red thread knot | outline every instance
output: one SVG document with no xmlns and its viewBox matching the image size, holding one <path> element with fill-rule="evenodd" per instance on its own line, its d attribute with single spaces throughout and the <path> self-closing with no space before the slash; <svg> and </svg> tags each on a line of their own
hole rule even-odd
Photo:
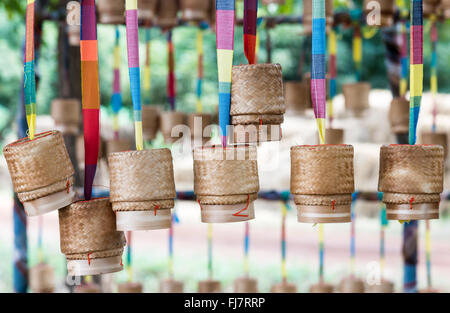
<svg viewBox="0 0 450 313">
<path fill-rule="evenodd" d="M 336 200 L 332 200 L 332 209 L 334 212 L 335 208 L 335 204 Z"/>
<path fill-rule="evenodd" d="M 155 205 L 154 212 L 154 216 L 158 215 L 157 214 L 157 210 L 159 209 L 159 206 L 157 205 Z"/>
<path fill-rule="evenodd" d="M 410 210 L 412 210 L 412 208 L 413 210 L 412 205 L 414 201 L 414 197 L 411 197 L 410 202 L 409 200 L 410 204 Z"/>
<path fill-rule="evenodd" d="M 87 255 L 88 265 L 90 266 L 91 263 L 90 258 L 91 253 L 88 253 Z"/>
</svg>

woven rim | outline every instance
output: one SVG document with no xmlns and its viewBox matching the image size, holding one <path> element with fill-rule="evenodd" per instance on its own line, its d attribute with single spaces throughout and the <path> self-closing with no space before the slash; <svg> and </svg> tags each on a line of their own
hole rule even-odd
<svg viewBox="0 0 450 313">
<path fill-rule="evenodd" d="M 283 86 L 281 66 L 278 64 L 250 64 L 244 65 L 233 66 L 232 73 L 231 99 L 230 116 L 256 114 L 274 114 L 279 115 L 285 113 L 285 103 L 283 93 Z"/>
<path fill-rule="evenodd" d="M 7 163 L 15 192 L 21 193 L 43 188 L 62 181 L 66 183 L 74 174 L 74 169 L 69 157 L 62 135 L 59 131 L 51 131 L 37 134 L 32 141 L 27 138 L 23 138 L 4 147 L 3 153 Z M 48 188 L 49 194 L 60 190 Z"/>
<path fill-rule="evenodd" d="M 262 125 L 273 124 L 279 124 L 283 123 L 284 119 L 284 117 L 282 114 L 278 115 L 274 114 L 253 114 L 251 115 L 244 115 L 232 116 L 231 119 L 231 123 L 232 125 L 236 125 L 243 124 L 243 125 L 250 124 L 259 125 L 264 124 Z"/>
<path fill-rule="evenodd" d="M 441 193 L 443 189 L 443 174 L 444 152 L 442 146 L 430 145 L 386 145 L 381 147 L 380 154 L 380 163 L 378 189 L 379 191 L 391 193 L 416 194 L 430 194 Z"/>
<path fill-rule="evenodd" d="M 121 255 L 126 241 L 123 232 L 116 231 L 116 221 L 115 216 L 108 198 L 100 198 L 92 200 L 76 202 L 65 208 L 59 210 L 60 239 L 61 251 L 65 254 L 67 259 L 91 259 L 108 257 Z"/>
<path fill-rule="evenodd" d="M 304 145 L 291 147 L 291 192 L 295 195 L 328 195 L 349 194 L 354 192 L 353 153 L 353 146 L 349 145 Z"/>
<path fill-rule="evenodd" d="M 236 143 L 255 143 L 271 141 L 277 141 L 281 140 L 282 132 L 280 124 L 272 124 L 268 125 L 266 124 L 260 125 L 262 124 L 251 124 L 247 125 L 233 125 L 233 135 L 232 140 Z"/>
<path fill-rule="evenodd" d="M 164 200 L 173 200 L 176 196 L 173 169 L 173 165 L 171 153 L 169 149 L 156 149 L 137 151 L 132 151 L 113 153 L 109 154 L 108 159 L 110 170 L 110 194 L 111 202 L 126 202 Z"/>
<path fill-rule="evenodd" d="M 409 101 L 402 97 L 397 97 L 392 100 L 390 105 L 389 114 L 389 119 L 392 131 L 395 133 L 407 133 L 409 129 Z"/>
<path fill-rule="evenodd" d="M 51 115 L 55 122 L 55 124 L 63 124 L 61 125 L 73 124 L 78 125 L 80 121 L 81 107 L 81 102 L 77 99 L 56 99 L 51 102 Z"/>
<path fill-rule="evenodd" d="M 62 181 L 59 181 L 55 183 L 45 187 L 37 189 L 27 192 L 18 193 L 17 195 L 19 199 L 22 203 L 39 199 L 58 192 L 67 190 L 69 194 L 70 187 L 74 186 L 74 177 L 72 176 L 67 179 Z"/>
<path fill-rule="evenodd" d="M 344 84 L 342 88 L 345 101 L 345 106 L 347 109 L 358 110 L 365 109 L 369 107 L 369 94 L 371 89 L 371 85 L 366 82 L 358 82 L 356 83 Z"/>
<path fill-rule="evenodd" d="M 223 148 L 219 146 L 207 147 L 202 147 L 194 149 L 194 192 L 198 197 L 207 196 L 238 196 L 256 194 L 259 190 L 258 171 L 256 157 L 256 147 L 252 146 L 244 145 L 242 146 L 230 146 Z"/>
</svg>

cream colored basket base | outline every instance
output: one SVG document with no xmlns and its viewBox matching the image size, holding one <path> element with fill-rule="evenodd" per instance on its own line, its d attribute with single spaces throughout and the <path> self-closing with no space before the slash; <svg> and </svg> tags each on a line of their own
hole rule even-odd
<svg viewBox="0 0 450 313">
<path fill-rule="evenodd" d="M 204 223 L 226 223 L 247 221 L 255 218 L 254 209 L 254 203 L 250 202 L 247 208 L 247 203 L 236 204 L 228 205 L 201 205 L 201 221 Z"/>
<path fill-rule="evenodd" d="M 122 231 L 147 230 L 166 229 L 170 228 L 171 224 L 171 209 L 162 209 L 157 211 L 156 216 L 154 211 L 116 211 L 116 226 L 117 230 Z"/>
<path fill-rule="evenodd" d="M 116 256 L 112 257 L 91 259 L 89 264 L 88 260 L 68 260 L 67 265 L 68 275 L 73 276 L 77 276 L 94 275 L 110 273 L 121 271 L 124 268 L 121 264 L 121 256 Z"/>
<path fill-rule="evenodd" d="M 301 205 L 297 205 L 297 212 L 298 222 L 307 223 L 342 223 L 351 222 L 350 204 L 346 205 L 336 205 L 334 210 L 331 210 L 329 206 L 317 206 Z"/>
<path fill-rule="evenodd" d="M 386 211 L 388 220 L 420 220 L 439 219 L 439 203 L 414 203 L 412 204 L 386 204 Z"/>
<path fill-rule="evenodd" d="M 67 206 L 71 204 L 74 200 L 75 196 L 75 192 L 72 185 L 70 186 L 69 191 L 65 190 L 34 200 L 22 203 L 26 212 L 28 216 L 36 216 L 44 214 Z"/>
</svg>

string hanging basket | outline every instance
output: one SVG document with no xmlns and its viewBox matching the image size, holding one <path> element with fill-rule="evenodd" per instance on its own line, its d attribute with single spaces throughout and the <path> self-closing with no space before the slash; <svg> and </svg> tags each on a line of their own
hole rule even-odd
<svg viewBox="0 0 450 313">
<path fill-rule="evenodd" d="M 389 114 L 389 119 L 391 127 L 391 131 L 395 134 L 407 134 L 409 131 L 409 113 L 410 107 L 409 101 L 402 97 L 397 97 L 392 100 L 390 105 Z"/>
<path fill-rule="evenodd" d="M 387 220 L 410 220 L 433 219 L 439 218 L 439 210 L 440 194 L 443 190 L 443 174 L 444 150 L 441 146 L 431 145 L 387 145 L 381 147 L 380 154 L 380 161 L 378 190 L 383 192 L 383 201 L 386 205 Z"/>
<path fill-rule="evenodd" d="M 334 286 L 330 284 L 324 282 L 320 282 L 310 286 L 309 291 L 311 293 L 333 293 L 334 289 Z"/>
<path fill-rule="evenodd" d="M 179 134 L 174 133 L 172 137 L 172 131 L 175 126 L 180 125 L 185 125 L 185 114 L 181 112 L 175 111 L 165 111 L 161 112 L 160 119 L 160 129 L 164 137 L 164 141 L 168 144 L 173 143 L 179 139 Z"/>
<path fill-rule="evenodd" d="M 145 105 L 147 106 L 142 106 L 142 119 L 143 137 L 146 141 L 155 139 L 157 133 L 159 128 L 159 110 L 157 107 L 153 106 L 149 106 Z"/>
<path fill-rule="evenodd" d="M 198 284 L 198 293 L 221 293 L 222 291 L 222 289 L 220 281 L 212 280 L 213 279 L 209 279 L 207 280 L 199 281 Z"/>
<path fill-rule="evenodd" d="M 165 0 L 163 1 L 158 1 L 157 12 L 157 18 L 156 16 L 158 26 L 159 26 L 163 28 L 168 28 L 173 27 L 177 25 L 177 13 L 179 9 L 179 7 L 178 0 Z"/>
<path fill-rule="evenodd" d="M 393 293 L 394 291 L 394 286 L 393 282 L 386 280 L 383 279 L 378 283 L 373 284 L 366 287 L 366 292 L 369 293 Z"/>
<path fill-rule="evenodd" d="M 84 284 L 76 287 L 74 291 L 74 293 L 100 293 L 102 292 L 101 288 L 98 284 L 92 283 L 87 283 L 89 284 Z"/>
<path fill-rule="evenodd" d="M 74 25 L 68 25 L 67 28 L 68 41 L 70 46 L 80 46 L 80 26 Z"/>
<path fill-rule="evenodd" d="M 234 282 L 234 292 L 237 293 L 258 293 L 258 284 L 257 280 L 252 278 L 246 277 L 240 277 L 242 278 L 237 278 Z"/>
<path fill-rule="evenodd" d="M 51 211 L 59 209 L 68 205 L 73 202 L 75 196 L 75 192 L 73 188 L 74 182 L 74 169 L 69 157 L 62 135 L 59 131 L 49 131 L 40 134 L 36 134 L 34 139 L 30 140 L 26 137 L 7 145 L 3 149 L 3 153 L 6 160 L 13 185 L 14 190 L 17 194 L 19 199 L 23 204 L 27 215 L 32 216 L 41 215 Z"/>
<path fill-rule="evenodd" d="M 251 64 L 243 65 L 233 66 L 232 73 L 231 102 L 230 110 L 231 120 L 233 127 L 234 142 L 239 143 L 249 143 L 269 141 L 276 141 L 281 139 L 281 129 L 280 125 L 284 119 L 283 115 L 285 112 L 285 102 L 283 94 L 283 85 L 281 67 L 279 64 Z"/>
<path fill-rule="evenodd" d="M 327 128 L 325 131 L 325 142 L 326 144 L 339 145 L 344 143 L 344 131 L 343 129 L 335 128 Z"/>
<path fill-rule="evenodd" d="M 194 190 L 201 209 L 201 218 L 203 223 L 222 223 L 246 221 L 254 218 L 254 207 L 253 203 L 256 199 L 259 188 L 258 172 L 256 154 L 256 147 L 244 145 L 246 146 L 229 146 L 225 148 L 219 146 L 201 147 L 194 149 Z"/>
<path fill-rule="evenodd" d="M 296 113 L 299 112 L 303 112 L 308 109 L 312 109 L 311 92 L 310 83 L 310 79 L 305 79 L 302 81 L 284 81 L 284 95 L 287 108 L 287 111 L 291 111 Z"/>
<path fill-rule="evenodd" d="M 138 0 L 138 17 L 139 21 L 149 24 L 153 23 L 156 16 L 156 11 L 158 3 L 158 0 Z"/>
<path fill-rule="evenodd" d="M 271 289 L 271 293 L 297 293 L 297 289 L 296 285 L 291 283 L 286 282 L 283 282 L 279 283 L 272 285 Z"/>
<path fill-rule="evenodd" d="M 212 122 L 212 115 L 205 113 L 193 113 L 188 116 L 188 125 L 190 129 L 191 134 L 191 138 L 195 140 L 199 139 L 203 143 L 210 139 L 212 135 L 212 130 L 211 126 Z"/>
<path fill-rule="evenodd" d="M 211 1 L 209 0 L 180 0 L 181 4 L 182 18 L 185 21 L 205 21 L 208 17 L 208 13 L 210 9 Z"/>
<path fill-rule="evenodd" d="M 360 279 L 356 277 L 352 276 L 348 276 L 343 279 L 342 280 L 339 285 L 339 292 L 344 293 L 364 293 L 365 289 L 365 287 L 364 282 Z"/>
<path fill-rule="evenodd" d="M 346 109 L 354 113 L 354 115 L 358 117 L 362 115 L 363 111 L 369 108 L 369 95 L 371 87 L 370 83 L 364 82 L 358 82 L 356 83 L 352 83 L 343 85 L 343 93 L 345 100 L 345 105 Z"/>
<path fill-rule="evenodd" d="M 297 205 L 298 217 L 298 222 L 315 223 L 339 223 L 351 221 L 351 208 L 352 194 L 354 190 L 353 153 L 353 147 L 350 145 L 308 145 L 304 146 L 297 146 L 291 147 L 291 192 Z"/>
<path fill-rule="evenodd" d="M 372 12 L 373 8 L 370 4 L 374 2 L 378 3 L 380 10 L 380 25 L 373 25 L 375 26 L 388 27 L 393 25 L 395 12 L 395 1 L 393 0 L 365 0 L 363 6 L 363 10 L 366 15 L 370 14 Z"/>
<path fill-rule="evenodd" d="M 125 1 L 121 0 L 97 0 L 97 9 L 99 17 L 99 23 L 106 24 L 125 24 L 125 19 L 124 15 L 125 11 Z"/>
<path fill-rule="evenodd" d="M 59 98 L 51 101 L 51 115 L 55 123 L 55 128 L 60 131 L 64 134 L 69 134 L 78 135 L 80 127 L 81 105 L 80 101 L 77 99 L 67 99 Z"/>
<path fill-rule="evenodd" d="M 160 293 L 183 293 L 183 284 L 181 281 L 177 281 L 172 279 L 168 279 L 160 282 Z"/>
<path fill-rule="evenodd" d="M 117 230 L 146 230 L 170 228 L 171 224 L 171 210 L 174 206 L 174 198 L 176 197 L 172 159 L 171 153 L 169 149 L 153 149 L 151 150 L 132 151 L 113 153 L 108 156 L 108 161 L 110 169 L 110 197 L 113 211 L 116 213 L 117 225 Z"/>
<path fill-rule="evenodd" d="M 421 142 L 422 144 L 431 145 L 438 145 L 443 147 L 444 151 L 444 161 L 447 157 L 448 151 L 448 138 L 446 133 L 442 132 L 425 132 L 421 134 Z"/>
<path fill-rule="evenodd" d="M 92 200 L 76 202 L 59 211 L 60 243 L 62 253 L 66 255 L 68 274 L 72 276 L 95 275 L 121 271 L 123 267 L 121 259 L 123 251 L 126 241 L 123 232 L 116 230 L 116 218 L 108 198 L 100 198 Z"/>
<path fill-rule="evenodd" d="M 141 283 L 137 282 L 123 282 L 125 283 L 120 283 L 118 286 L 118 292 L 121 293 L 142 293 L 143 291 L 143 287 Z"/>
<path fill-rule="evenodd" d="M 312 23 L 313 19 L 312 15 L 312 0 L 304 0 L 303 3 L 303 25 L 304 31 L 307 35 L 312 33 Z M 326 27 L 325 29 L 327 33 L 330 31 L 333 25 L 334 20 L 333 11 L 333 0 L 326 0 L 325 5 L 325 17 Z"/>
<path fill-rule="evenodd" d="M 54 280 L 54 273 L 53 268 L 49 265 L 45 263 L 40 263 L 30 268 L 29 275 L 30 289 L 31 287 L 32 292 L 37 293 L 50 293 L 54 292 L 55 287 Z"/>
</svg>

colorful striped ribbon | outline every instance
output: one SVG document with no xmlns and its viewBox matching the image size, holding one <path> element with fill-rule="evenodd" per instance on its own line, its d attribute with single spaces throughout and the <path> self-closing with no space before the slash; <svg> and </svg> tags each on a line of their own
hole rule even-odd
<svg viewBox="0 0 450 313">
<path fill-rule="evenodd" d="M 361 80 L 362 57 L 362 43 L 361 30 L 360 26 L 358 22 L 354 22 L 353 41 L 353 59 L 355 68 L 355 72 L 356 80 L 359 81 Z"/>
<path fill-rule="evenodd" d="M 336 86 L 337 66 L 337 58 L 336 60 L 337 52 L 337 39 L 336 33 L 333 28 L 329 33 L 328 42 L 329 64 L 329 89 L 327 105 L 327 114 L 329 118 L 330 128 L 333 121 L 334 114 L 333 105 L 333 98 L 335 97 L 337 88 Z"/>
<path fill-rule="evenodd" d="M 257 20 L 258 0 L 244 0 L 244 15 L 243 19 L 244 47 L 244 52 L 249 64 L 256 64 L 256 48 L 257 26 Z"/>
<path fill-rule="evenodd" d="M 213 276 L 213 226 L 210 222 L 208 225 L 208 275 L 211 280 Z"/>
<path fill-rule="evenodd" d="M 410 21 L 411 25 L 410 36 L 410 108 L 409 131 L 409 144 L 414 145 L 416 142 L 416 133 L 417 125 L 420 109 L 423 85 L 423 5 L 422 0 L 410 0 Z"/>
<path fill-rule="evenodd" d="M 83 124 L 84 132 L 85 158 L 85 171 L 84 194 L 86 200 L 90 200 L 92 195 L 92 186 L 96 170 L 99 151 L 100 130 L 99 127 L 100 101 L 99 88 L 98 55 L 97 32 L 96 13 L 95 0 L 81 0 L 81 36 L 80 45 L 81 61 L 82 91 Z"/>
<path fill-rule="evenodd" d="M 430 225 L 430 221 L 426 219 L 425 243 L 426 260 L 427 276 L 427 284 L 430 289 L 432 285 L 431 272 L 431 244 Z"/>
<path fill-rule="evenodd" d="M 134 112 L 135 132 L 136 150 L 143 150 L 142 120 L 141 109 L 141 94 L 140 79 L 139 56 L 138 18 L 137 0 L 126 0 L 126 22 L 127 44 L 128 60 L 129 72 L 130 86 Z"/>
<path fill-rule="evenodd" d="M 281 271 L 283 283 L 287 281 L 286 258 L 286 217 L 288 208 L 286 202 L 282 202 L 282 213 L 281 234 Z"/>
<path fill-rule="evenodd" d="M 151 59 L 151 29 L 146 27 L 145 34 L 146 48 L 145 61 L 143 77 L 143 83 L 144 99 L 144 103 L 146 104 L 150 104 L 151 102 L 151 73 L 150 69 Z"/>
<path fill-rule="evenodd" d="M 318 128 L 320 141 L 321 145 L 325 143 L 326 105 L 326 79 L 325 75 L 326 67 L 325 55 L 326 51 L 325 18 L 325 0 L 313 0 L 312 42 L 312 58 L 311 81 L 311 94 L 314 111 Z"/>
<path fill-rule="evenodd" d="M 172 39 L 173 33 L 172 35 L 172 30 L 169 30 L 167 36 L 168 58 L 168 66 L 167 89 L 167 95 L 171 110 L 174 111 L 176 107 L 176 91 L 175 70 L 174 47 Z"/>
<path fill-rule="evenodd" d="M 133 279 L 132 264 L 132 233 L 133 232 L 129 231 L 127 233 L 127 253 L 126 257 L 127 262 L 126 267 L 128 275 L 128 279 L 130 283 Z"/>
<path fill-rule="evenodd" d="M 25 50 L 24 75 L 24 92 L 25 104 L 28 127 L 28 135 L 30 140 L 34 140 L 36 119 L 36 91 L 35 68 L 34 36 L 35 5 L 35 0 L 27 0 L 26 19 L 26 27 Z"/>
<path fill-rule="evenodd" d="M 115 30 L 115 38 L 114 53 L 113 86 L 113 92 L 111 100 L 111 105 L 113 112 L 113 123 L 114 137 L 118 140 L 119 134 L 119 126 L 118 115 L 120 110 L 122 106 L 122 101 L 120 81 L 120 33 L 118 25 Z"/>
<path fill-rule="evenodd" d="M 250 229 L 249 222 L 246 222 L 245 225 L 244 245 L 244 270 L 247 276 L 248 276 L 249 270 L 249 258 L 248 260 L 249 253 L 249 249 L 250 241 L 249 237 L 250 233 Z"/>
<path fill-rule="evenodd" d="M 198 65 L 197 87 L 196 93 L 197 95 L 197 104 L 196 106 L 197 112 L 201 113 L 202 111 L 202 103 L 201 99 L 202 95 L 203 71 L 203 29 L 199 26 L 197 33 L 197 43 Z"/>
<path fill-rule="evenodd" d="M 401 68 L 400 89 L 400 96 L 403 97 L 405 96 L 407 91 L 408 85 L 407 77 L 408 75 L 408 42 L 406 28 L 406 22 L 405 22 L 401 24 L 401 46 L 400 50 L 401 62 Z"/>
<path fill-rule="evenodd" d="M 231 83 L 233 57 L 235 14 L 234 16 L 235 6 L 235 0 L 216 0 L 216 34 L 217 56 L 218 71 L 219 91 L 219 122 L 222 140 L 222 145 L 226 147 L 228 131 L 227 128 L 230 122 Z"/>
<path fill-rule="evenodd" d="M 436 130 L 437 106 L 436 97 L 438 90 L 437 67 L 437 50 L 438 32 L 436 19 L 436 15 L 432 15 L 430 18 L 430 22 L 432 23 L 431 28 L 431 39 L 432 47 L 431 62 L 430 85 L 430 89 L 432 94 L 433 104 L 433 116 L 432 131 L 435 132 Z"/>
</svg>

